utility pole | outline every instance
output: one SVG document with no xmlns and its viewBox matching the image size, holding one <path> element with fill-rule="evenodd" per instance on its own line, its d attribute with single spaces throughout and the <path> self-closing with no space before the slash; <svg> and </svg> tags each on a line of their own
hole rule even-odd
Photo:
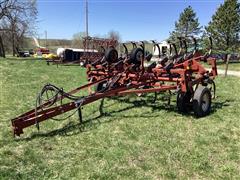
<svg viewBox="0 0 240 180">
<path fill-rule="evenodd" d="M 88 0 L 86 0 L 85 3 L 85 14 L 86 12 L 85 17 L 86 19 L 85 20 L 86 26 L 85 24 L 86 28 L 86 35 L 88 38 Z"/>
<path fill-rule="evenodd" d="M 47 31 L 45 29 L 45 46 L 47 49 Z"/>
<path fill-rule="evenodd" d="M 88 49 L 88 34 L 89 36 L 88 31 L 88 0 L 85 0 L 85 21 L 86 25 L 85 23 L 86 33 L 85 31 L 86 35 L 86 49 Z"/>
</svg>

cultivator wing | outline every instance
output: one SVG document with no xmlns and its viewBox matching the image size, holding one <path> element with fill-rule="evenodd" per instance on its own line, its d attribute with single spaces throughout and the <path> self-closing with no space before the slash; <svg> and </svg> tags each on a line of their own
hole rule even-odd
<svg viewBox="0 0 240 180">
<path fill-rule="evenodd" d="M 61 89 L 60 89 L 53 85 L 49 84 L 45 85 L 39 95 L 36 101 L 36 107 L 33 109 L 11 120 L 13 128 L 14 135 L 18 135 L 18 136 L 23 133 L 23 129 L 34 124 L 39 128 L 39 122 L 43 121 L 47 119 L 52 118 L 56 116 L 77 108 L 78 109 L 80 109 L 80 106 L 84 105 L 87 103 L 92 102 L 90 101 L 95 99 L 94 98 L 79 96 L 74 96 L 72 95 L 80 91 L 98 83 L 105 81 L 105 79 L 103 79 L 98 81 L 84 85 L 73 90 L 68 93 L 66 93 Z M 48 96 L 48 91 L 55 91 L 55 93 L 50 99 Z M 65 104 L 62 104 L 62 100 L 66 98 L 72 101 Z M 47 98 L 45 103 L 43 103 L 43 94 L 47 94 Z M 61 102 L 61 105 L 55 106 L 57 102 Z M 99 97 L 94 97 L 97 98 Z"/>
</svg>

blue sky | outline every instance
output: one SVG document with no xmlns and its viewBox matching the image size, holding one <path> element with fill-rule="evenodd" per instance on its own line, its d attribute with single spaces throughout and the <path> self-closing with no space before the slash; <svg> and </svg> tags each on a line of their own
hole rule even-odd
<svg viewBox="0 0 240 180">
<path fill-rule="evenodd" d="M 202 26 L 206 25 L 211 19 L 212 16 L 223 0 L 148 0 L 114 0 L 89 0 L 89 34 L 92 36 L 96 35 L 103 36 L 107 34 L 111 30 L 119 31 L 122 41 L 133 40 L 150 40 L 154 39 L 158 40 L 162 40 L 168 37 L 170 31 L 174 30 L 174 24 L 185 7 L 192 6 L 197 15 Z M 48 38 L 62 38 L 71 39 L 74 33 L 86 30 L 85 29 L 85 15 L 84 8 L 85 2 L 82 0 L 38 0 L 38 8 L 39 12 L 38 23 L 38 29 L 39 35 L 42 39 L 44 36 L 44 31 L 47 30 L 48 34 Z"/>
</svg>

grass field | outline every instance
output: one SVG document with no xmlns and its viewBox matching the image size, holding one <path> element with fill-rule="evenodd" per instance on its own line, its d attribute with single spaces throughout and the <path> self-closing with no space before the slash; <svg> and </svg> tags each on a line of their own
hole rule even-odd
<svg viewBox="0 0 240 180">
<path fill-rule="evenodd" d="M 240 125 L 239 121 L 240 111 L 240 98 L 239 93 L 240 79 L 235 77 L 224 78 L 220 76 L 216 78 L 217 90 L 217 98 L 213 101 L 211 114 L 207 117 L 197 119 L 190 115 L 182 115 L 178 113 L 175 106 L 177 97 L 172 97 L 171 106 L 166 106 L 165 102 L 160 100 L 153 104 L 144 97 L 125 97 L 114 99 L 106 99 L 104 105 L 105 116 L 99 117 L 98 107 L 100 102 L 91 104 L 83 108 L 83 119 L 88 122 L 83 125 L 79 125 L 77 115 L 60 122 L 51 120 L 41 123 L 39 133 L 35 127 L 27 128 L 20 138 L 14 139 L 12 135 L 10 119 L 34 107 L 36 95 L 45 83 L 50 82 L 69 90 L 86 82 L 85 70 L 76 66 L 48 66 L 42 60 L 6 60 L 0 59 L 0 77 L 1 81 L 0 100 L 0 179 L 123 179 L 172 179 L 177 178 L 210 179 L 217 178 L 240 179 Z"/>
<path fill-rule="evenodd" d="M 236 71 L 240 71 L 240 62 L 231 62 L 230 64 L 229 62 L 228 69 L 231 70 Z M 224 69 L 225 71 L 226 65 L 223 63 L 218 63 L 218 65 L 217 65 L 219 69 Z"/>
</svg>

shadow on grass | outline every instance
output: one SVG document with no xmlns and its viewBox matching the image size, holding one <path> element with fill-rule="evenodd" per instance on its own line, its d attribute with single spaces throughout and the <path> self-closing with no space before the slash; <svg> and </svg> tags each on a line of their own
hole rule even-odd
<svg viewBox="0 0 240 180">
<path fill-rule="evenodd" d="M 153 112 L 157 110 L 164 110 L 168 112 L 172 112 L 177 111 L 177 109 L 175 105 L 167 104 L 161 104 L 158 102 L 152 102 L 153 98 L 151 97 L 146 97 L 142 100 L 138 100 L 132 101 L 129 99 L 120 97 L 120 98 L 113 97 L 108 99 L 128 104 L 128 106 L 117 110 L 113 110 L 109 112 L 103 112 L 100 108 L 98 111 L 94 111 L 91 113 L 92 115 L 99 111 L 103 113 L 101 113 L 97 116 L 86 120 L 82 123 L 78 123 L 70 122 L 63 127 L 46 133 L 36 133 L 29 137 L 22 139 L 18 139 L 20 140 L 24 140 L 28 141 L 39 137 L 53 137 L 58 135 L 59 136 L 71 136 L 98 128 L 98 126 L 104 123 L 108 123 L 113 121 L 117 119 L 111 118 L 105 119 L 102 117 L 120 117 L 122 121 L 126 118 L 134 118 L 138 117 L 145 118 L 155 117 L 159 117 L 158 113 L 155 115 L 150 113 L 146 113 L 135 115 L 137 114 L 131 115 L 126 114 L 124 115 L 116 115 L 122 112 L 128 111 L 135 108 L 146 107 L 148 107 L 152 109 L 152 113 Z M 220 102 L 212 102 L 212 109 L 211 114 L 217 111 L 218 110 L 230 105 L 230 103 L 234 101 L 235 100 L 229 99 L 224 100 L 226 101 Z M 188 113 L 182 115 L 189 117 L 194 115 L 192 112 Z M 103 107 L 105 108 L 110 106 L 112 105 L 110 105 Z"/>
<path fill-rule="evenodd" d="M 221 102 L 212 102 L 211 113 L 211 114 L 216 112 L 220 109 L 223 109 L 225 107 L 230 106 L 230 103 L 235 101 L 232 99 L 226 99 L 225 101 Z"/>
</svg>

